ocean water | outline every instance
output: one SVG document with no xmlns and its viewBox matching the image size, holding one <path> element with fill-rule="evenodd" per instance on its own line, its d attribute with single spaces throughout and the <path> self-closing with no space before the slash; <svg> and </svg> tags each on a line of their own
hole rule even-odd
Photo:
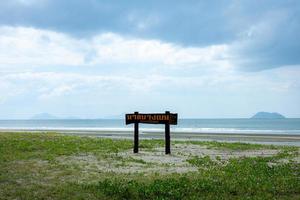
<svg viewBox="0 0 300 200">
<path fill-rule="evenodd" d="M 178 119 L 178 125 L 171 126 L 172 131 L 183 132 L 206 133 L 244 133 L 285 134 L 300 134 L 300 118 L 295 118 L 291 119 Z M 0 130 L 11 129 L 34 130 L 58 130 L 103 131 L 107 130 L 126 131 L 133 129 L 133 125 L 125 125 L 125 119 L 88 119 L 64 120 L 0 120 Z M 156 125 L 140 124 L 141 130 L 155 132 L 164 130 L 164 125 Z"/>
</svg>

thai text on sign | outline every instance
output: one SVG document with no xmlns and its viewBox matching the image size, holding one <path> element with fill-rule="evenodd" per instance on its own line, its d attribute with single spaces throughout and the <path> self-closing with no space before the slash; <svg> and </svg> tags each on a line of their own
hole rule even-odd
<svg viewBox="0 0 300 200">
<path fill-rule="evenodd" d="M 168 114 L 164 114 L 159 113 L 155 114 L 143 114 L 140 113 L 136 114 L 126 114 L 126 124 L 136 123 L 140 123 L 159 124 L 169 124 L 176 125 L 177 123 L 177 114 L 170 113 Z"/>
</svg>

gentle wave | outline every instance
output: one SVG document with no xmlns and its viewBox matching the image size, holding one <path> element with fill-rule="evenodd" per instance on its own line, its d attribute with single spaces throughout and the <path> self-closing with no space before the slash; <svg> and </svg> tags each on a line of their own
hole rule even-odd
<svg viewBox="0 0 300 200">
<path fill-rule="evenodd" d="M 225 128 L 171 128 L 171 131 L 177 133 L 175 132 L 194 133 L 233 133 L 242 134 L 251 133 L 256 134 L 254 133 L 260 134 L 258 133 L 267 134 L 300 134 L 300 130 L 264 130 L 256 129 L 258 130 L 249 129 L 245 129 Z M 0 127 L 0 130 L 4 131 L 5 130 L 11 130 L 34 131 L 66 131 L 95 132 L 99 131 L 100 132 L 128 132 L 133 131 L 133 127 L 124 128 L 108 127 L 103 128 L 95 127 Z M 165 128 L 139 128 L 140 132 L 163 132 Z"/>
</svg>

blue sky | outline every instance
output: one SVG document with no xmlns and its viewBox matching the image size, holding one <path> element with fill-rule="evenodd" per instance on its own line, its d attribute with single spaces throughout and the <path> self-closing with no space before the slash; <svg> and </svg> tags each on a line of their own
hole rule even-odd
<svg viewBox="0 0 300 200">
<path fill-rule="evenodd" d="M 235 0 L 203 1 L 151 1 L 71 0 L 11 0 L 0 2 L 0 119 L 11 118 L 27 118 L 38 113 L 47 112 L 61 117 L 76 116 L 83 118 L 96 118 L 118 116 L 127 112 L 161 112 L 168 110 L 179 113 L 180 117 L 201 118 L 215 118 L 248 117 L 259 111 L 279 112 L 289 117 L 300 117 L 300 0 L 240 1 Z"/>
</svg>

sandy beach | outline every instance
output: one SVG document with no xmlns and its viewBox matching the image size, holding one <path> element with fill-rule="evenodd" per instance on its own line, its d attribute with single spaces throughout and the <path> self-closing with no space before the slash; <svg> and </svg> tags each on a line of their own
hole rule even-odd
<svg viewBox="0 0 300 200">
<path fill-rule="evenodd" d="M 210 141 L 233 142 L 255 143 L 262 144 L 289 145 L 296 146 L 300 146 L 300 134 L 269 133 L 268 134 L 264 133 L 220 133 L 191 132 L 185 132 L 171 131 L 171 140 L 188 141 Z M 69 130 L 63 129 L 1 129 L 0 132 L 53 132 L 70 135 L 86 136 L 99 137 L 121 139 L 133 139 L 133 130 L 89 130 L 67 129 Z M 140 139 L 164 139 L 164 131 L 150 131 L 140 130 L 139 135 Z"/>
</svg>

